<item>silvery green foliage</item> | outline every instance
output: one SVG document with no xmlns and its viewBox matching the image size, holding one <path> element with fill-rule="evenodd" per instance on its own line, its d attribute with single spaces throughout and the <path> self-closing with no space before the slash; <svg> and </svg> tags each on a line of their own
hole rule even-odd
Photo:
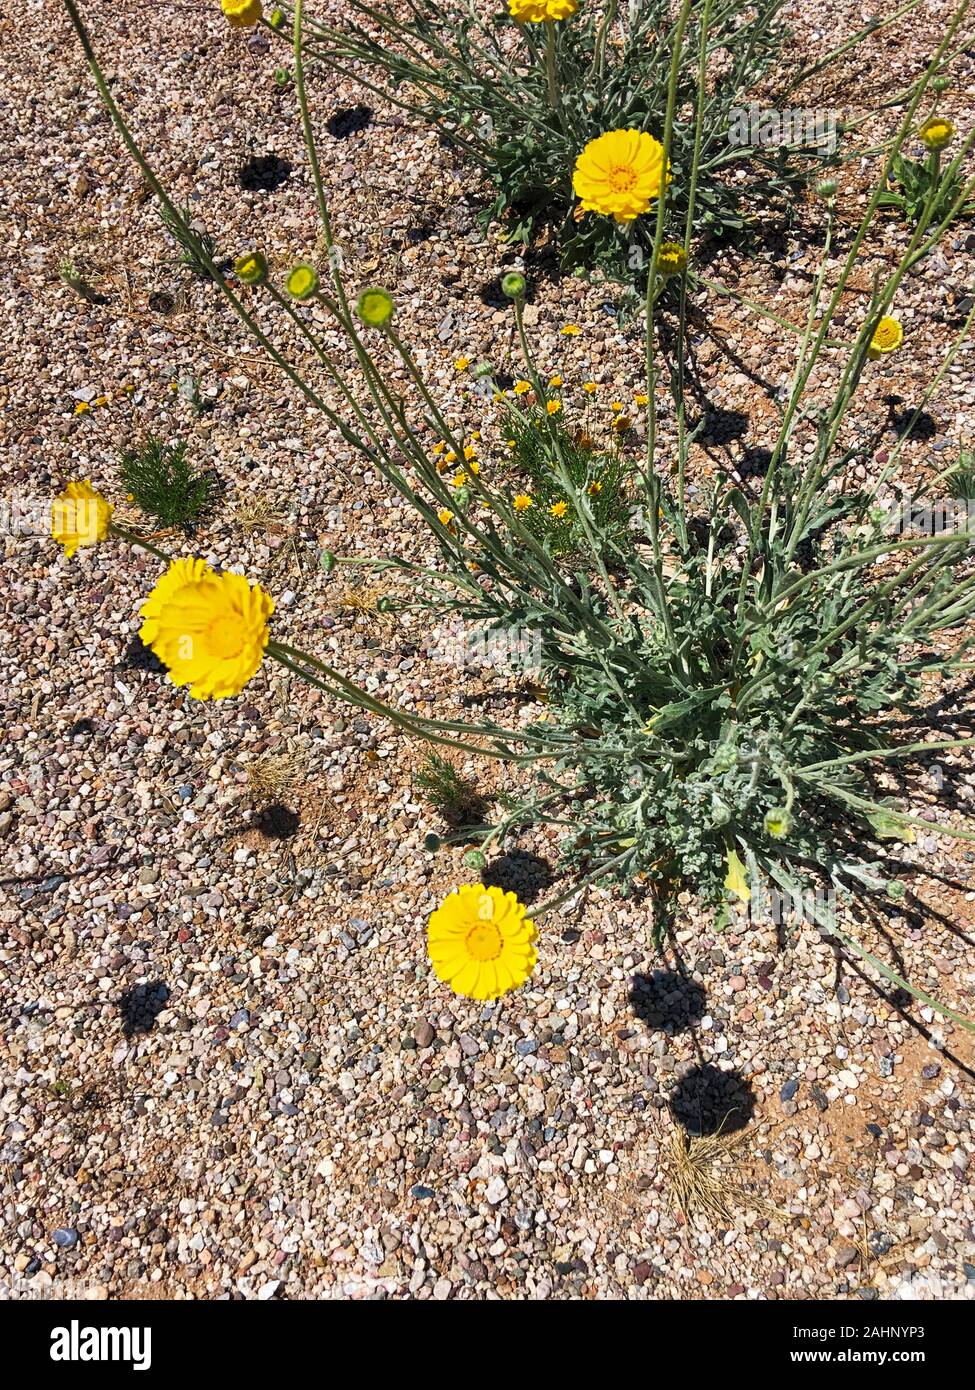
<svg viewBox="0 0 975 1390">
<path fill-rule="evenodd" d="M 437 128 L 448 142 L 480 168 L 496 194 L 484 217 L 504 219 L 513 239 L 528 238 L 545 226 L 557 227 L 564 264 L 589 270 L 598 265 L 618 281 L 643 284 L 653 232 L 643 221 L 624 229 L 593 214 L 576 221 L 571 171 L 587 142 L 610 129 L 637 128 L 662 138 L 675 18 L 669 0 L 645 0 L 620 8 L 582 4 L 575 15 L 553 26 L 559 98 L 553 102 L 546 74 L 546 25 L 515 26 L 503 4 L 488 9 L 454 0 L 412 0 L 405 14 L 351 0 L 351 18 L 337 28 L 305 16 L 307 58 L 362 72 L 420 120 Z M 719 2 L 712 6 L 707 38 L 710 91 L 703 125 L 695 219 L 696 230 L 718 236 L 742 234 L 749 220 L 773 203 L 784 209 L 807 173 L 820 171 L 829 156 L 802 143 L 773 147 L 736 143 L 730 138 L 736 107 L 764 76 L 791 73 L 781 61 L 783 0 L 766 0 L 754 8 Z M 674 232 L 682 236 L 695 136 L 694 107 L 698 75 L 701 16 L 693 14 L 684 34 L 673 136 L 671 214 Z"/>
</svg>

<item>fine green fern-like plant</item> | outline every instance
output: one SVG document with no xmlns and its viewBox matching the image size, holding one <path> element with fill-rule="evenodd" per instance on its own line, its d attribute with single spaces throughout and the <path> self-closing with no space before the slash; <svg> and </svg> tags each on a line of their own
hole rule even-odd
<svg viewBox="0 0 975 1390">
<path fill-rule="evenodd" d="M 139 507 L 166 527 L 187 527 L 200 519 L 213 499 L 214 485 L 212 475 L 195 471 L 187 459 L 187 445 L 183 440 L 169 445 L 151 434 L 141 446 L 123 451 L 119 457 L 119 470 L 125 488 Z"/>
</svg>

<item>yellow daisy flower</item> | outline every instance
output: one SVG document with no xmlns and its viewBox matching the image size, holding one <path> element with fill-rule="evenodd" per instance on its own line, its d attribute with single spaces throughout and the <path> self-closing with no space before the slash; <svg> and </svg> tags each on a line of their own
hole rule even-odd
<svg viewBox="0 0 975 1390">
<path fill-rule="evenodd" d="M 531 975 L 537 961 L 535 926 L 514 893 L 479 883 L 464 885 L 450 893 L 430 917 L 428 927 L 428 953 L 435 975 L 456 993 L 473 999 L 493 999 L 524 984 Z"/>
<path fill-rule="evenodd" d="M 458 458 L 456 451 L 451 450 L 446 453 L 445 458 L 445 463 L 455 463 Z"/>
<path fill-rule="evenodd" d="M 624 408 L 623 404 L 617 400 L 611 403 L 610 407 L 613 413 L 616 414 L 620 413 Z"/>
<path fill-rule="evenodd" d="M 438 511 L 437 515 L 439 522 L 444 526 L 449 526 L 452 521 L 454 516 L 453 512 L 446 508 L 442 508 Z"/>
<path fill-rule="evenodd" d="M 578 7 L 577 0 L 509 0 L 509 15 L 517 23 L 541 23 L 547 21 L 559 21 L 573 15 Z"/>
<path fill-rule="evenodd" d="M 589 394 L 594 394 L 597 389 L 597 383 L 589 381 L 582 384 L 582 389 Z"/>
<path fill-rule="evenodd" d="M 467 474 L 463 471 L 458 471 L 451 480 L 451 486 L 456 489 L 463 487 L 467 481 Z"/>
<path fill-rule="evenodd" d="M 621 415 L 614 418 L 611 426 L 614 432 L 619 433 L 623 433 L 630 429 L 631 423 L 629 417 Z"/>
<path fill-rule="evenodd" d="M 477 452 L 475 447 L 471 445 L 464 446 L 464 458 L 468 461 L 475 459 L 477 455 Z"/>
<path fill-rule="evenodd" d="M 634 403 L 638 406 L 646 406 L 650 400 L 647 394 L 636 394 L 634 397 Z"/>
<path fill-rule="evenodd" d="M 875 329 L 868 348 L 867 355 L 871 360 L 876 360 L 881 356 L 894 351 L 901 346 L 903 339 L 903 329 L 898 320 L 892 317 L 885 316 L 880 319 Z"/>
<path fill-rule="evenodd" d="M 263 16 L 261 0 L 221 0 L 221 9 L 231 27 L 252 27 L 258 23 Z"/>
<path fill-rule="evenodd" d="M 563 500 L 561 500 L 550 506 L 549 511 L 553 517 L 560 519 L 566 516 L 568 509 L 568 504 Z"/>
<path fill-rule="evenodd" d="M 549 387 L 560 387 L 563 383 L 561 375 L 556 374 L 550 378 L 548 383 Z"/>
<path fill-rule="evenodd" d="M 93 403 L 95 407 L 103 407 L 108 404 L 109 398 L 107 395 L 101 395 L 94 399 Z"/>
<path fill-rule="evenodd" d="M 480 441 L 482 436 L 480 430 L 476 430 L 471 432 L 471 439 L 476 442 Z"/>
<path fill-rule="evenodd" d="M 559 330 L 561 335 L 568 336 L 575 336 L 581 334 L 581 328 L 575 324 L 566 324 Z"/>
<path fill-rule="evenodd" d="M 558 400 L 549 400 L 546 404 L 546 411 L 551 416 L 557 414 L 562 408 L 562 402 Z"/>
<path fill-rule="evenodd" d="M 513 507 L 516 512 L 522 512 L 528 510 L 533 504 L 533 499 L 528 493 L 523 493 L 515 496 L 513 500 Z"/>
<path fill-rule="evenodd" d="M 581 201 L 582 209 L 614 217 L 619 224 L 631 222 L 648 211 L 669 180 L 669 167 L 665 175 L 663 167 L 663 146 L 650 134 L 633 129 L 608 131 L 588 143 L 577 158 L 573 178 L 574 191 Z"/>
<path fill-rule="evenodd" d="M 106 538 L 114 508 L 102 494 L 93 488 L 88 480 L 72 480 L 51 504 L 51 532 L 53 539 L 63 546 L 67 558 L 72 558 L 79 548 L 92 546 Z"/>
<path fill-rule="evenodd" d="M 471 459 L 468 464 L 468 471 L 475 476 L 479 476 L 480 467 L 479 462 L 475 459 Z"/>
<path fill-rule="evenodd" d="M 515 395 L 523 395 L 529 392 L 532 388 L 530 383 L 524 380 L 520 380 L 515 382 L 513 389 Z"/>
<path fill-rule="evenodd" d="M 268 620 L 274 608 L 273 600 L 257 585 L 251 585 L 246 577 L 229 572 L 215 573 L 203 558 L 176 558 L 157 582 L 140 610 L 144 620 L 138 635 L 167 667 L 174 686 L 189 686 L 189 693 L 197 699 L 219 699 L 238 694 L 260 667 L 269 637 Z"/>
<path fill-rule="evenodd" d="M 465 356 L 461 356 L 454 360 L 455 371 L 462 372 L 468 368 L 470 364 L 470 359 Z"/>
<path fill-rule="evenodd" d="M 129 395 L 134 394 L 136 388 L 134 384 L 128 383 L 121 387 L 125 394 Z"/>
<path fill-rule="evenodd" d="M 87 401 L 79 401 L 74 408 L 74 415 L 77 416 L 90 412 L 91 407 Z"/>
<path fill-rule="evenodd" d="M 590 484 L 587 490 L 590 495 L 595 496 L 600 494 L 603 489 L 603 484 L 598 480 Z"/>
<path fill-rule="evenodd" d="M 446 445 L 442 440 L 433 445 L 433 453 L 437 455 L 443 454 L 446 448 Z"/>
</svg>

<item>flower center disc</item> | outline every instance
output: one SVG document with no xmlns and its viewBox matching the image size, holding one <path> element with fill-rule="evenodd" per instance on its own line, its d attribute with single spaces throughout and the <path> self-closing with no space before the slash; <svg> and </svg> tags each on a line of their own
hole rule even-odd
<svg viewBox="0 0 975 1390">
<path fill-rule="evenodd" d="M 237 657 L 243 648 L 243 635 L 239 626 L 228 621 L 225 614 L 211 621 L 206 630 L 206 639 L 209 652 L 215 659 L 225 660 Z"/>
<path fill-rule="evenodd" d="M 631 191 L 636 181 L 636 177 L 632 168 L 628 166 L 613 166 L 608 173 L 607 180 L 614 192 L 621 193 L 626 193 Z"/>
<path fill-rule="evenodd" d="M 502 936 L 497 926 L 490 922 L 480 922 L 467 933 L 465 940 L 467 949 L 472 958 L 479 961 L 494 960 L 500 956 L 502 948 Z"/>
</svg>

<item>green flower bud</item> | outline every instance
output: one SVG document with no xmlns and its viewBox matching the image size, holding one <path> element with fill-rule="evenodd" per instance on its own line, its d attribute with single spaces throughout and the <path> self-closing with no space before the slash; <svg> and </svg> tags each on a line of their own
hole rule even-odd
<svg viewBox="0 0 975 1390">
<path fill-rule="evenodd" d="M 289 294 L 298 301 L 306 301 L 317 293 L 319 286 L 319 277 L 313 266 L 304 262 L 297 262 L 289 273 L 286 282 L 286 288 Z"/>
<path fill-rule="evenodd" d="M 436 834 L 431 832 L 424 837 L 423 846 L 426 851 L 432 854 L 437 852 L 441 846 L 441 838 Z"/>
<path fill-rule="evenodd" d="M 319 560 L 320 568 L 328 574 L 335 568 L 336 560 L 335 554 L 327 550 L 323 550 L 320 555 Z"/>
<path fill-rule="evenodd" d="M 782 807 L 777 807 L 766 812 L 764 819 L 764 825 L 766 833 L 775 839 L 782 839 L 787 836 L 791 827 L 791 817 L 788 811 Z"/>
<path fill-rule="evenodd" d="M 819 196 L 826 200 L 832 199 L 835 195 L 837 191 L 837 184 L 835 180 L 827 180 L 818 184 L 816 191 Z"/>
<path fill-rule="evenodd" d="M 291 81 L 291 75 L 288 69 L 283 67 L 279 67 L 274 70 L 274 79 L 278 86 L 283 87 L 289 85 Z"/>
<path fill-rule="evenodd" d="M 482 851 L 475 849 L 467 852 L 463 857 L 463 862 L 465 866 L 478 871 L 483 870 L 486 866 L 487 862 L 486 857 Z"/>
<path fill-rule="evenodd" d="M 938 76 L 933 79 L 931 84 L 933 91 L 940 93 L 946 91 L 950 86 L 950 79 L 944 76 Z"/>
<path fill-rule="evenodd" d="M 527 283 L 524 275 L 516 271 L 512 271 L 502 275 L 501 286 L 503 292 L 508 298 L 515 299 L 523 298 L 527 287 Z"/>
<path fill-rule="evenodd" d="M 281 28 L 284 24 L 285 20 L 285 14 L 279 9 L 275 9 L 270 16 L 269 23 L 272 28 L 277 29 Z"/>
<path fill-rule="evenodd" d="M 267 278 L 268 268 L 266 259 L 260 251 L 252 251 L 238 258 L 234 264 L 234 272 L 236 276 L 244 285 L 262 285 Z"/>
<path fill-rule="evenodd" d="M 373 286 L 365 289 L 359 295 L 356 306 L 356 311 L 363 322 L 372 327 L 381 328 L 388 325 L 395 313 L 395 303 L 391 295 L 382 288 Z"/>
<path fill-rule="evenodd" d="M 377 603 L 377 611 L 383 613 L 390 613 L 395 611 L 394 601 L 390 598 L 385 596 L 379 599 Z"/>
</svg>

